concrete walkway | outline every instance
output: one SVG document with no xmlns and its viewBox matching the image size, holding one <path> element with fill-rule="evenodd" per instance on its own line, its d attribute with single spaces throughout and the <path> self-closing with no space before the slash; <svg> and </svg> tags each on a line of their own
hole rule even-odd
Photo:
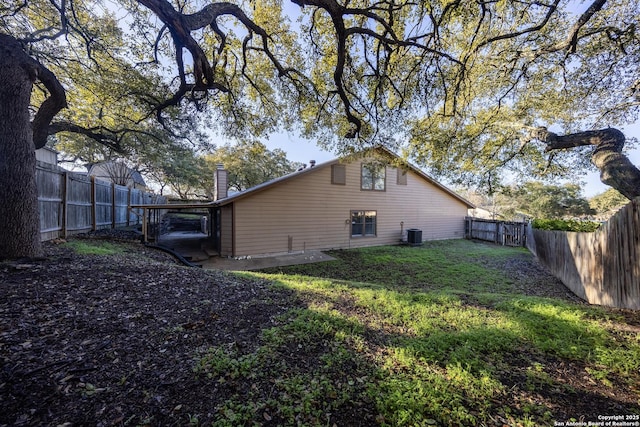
<svg viewBox="0 0 640 427">
<path fill-rule="evenodd" d="M 193 263 L 199 265 L 206 269 L 211 269 L 240 271 L 255 270 L 272 267 L 277 267 L 330 261 L 336 259 L 319 251 L 308 251 L 304 253 L 291 253 L 265 257 L 251 257 L 242 259 L 226 258 L 211 255 L 206 249 L 207 237 L 204 233 L 189 231 L 169 233 L 161 236 L 157 244 L 168 248 L 179 254 Z"/>
<path fill-rule="evenodd" d="M 286 254 L 274 256 L 243 259 L 224 258 L 218 257 L 212 257 L 205 261 L 198 262 L 204 269 L 213 269 L 239 271 L 255 270 L 272 267 L 278 267 L 313 263 L 336 260 L 334 258 L 319 251 L 308 251 L 304 253 L 292 254 Z"/>
</svg>

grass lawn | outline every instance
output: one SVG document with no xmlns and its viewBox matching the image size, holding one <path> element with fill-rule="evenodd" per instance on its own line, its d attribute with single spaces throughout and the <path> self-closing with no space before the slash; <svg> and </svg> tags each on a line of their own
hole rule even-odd
<svg viewBox="0 0 640 427">
<path fill-rule="evenodd" d="M 199 356 L 194 370 L 198 377 L 217 378 L 229 386 L 229 394 L 216 425 L 339 425 L 334 419 L 348 425 L 430 426 L 435 425 L 551 425 L 569 422 L 596 422 L 607 416 L 621 416 L 635 423 L 640 418 L 640 316 L 636 313 L 587 305 L 569 297 L 559 283 L 543 272 L 526 250 L 458 240 L 426 243 L 423 247 L 383 247 L 331 252 L 336 261 L 241 274 L 267 281 L 294 292 L 301 303 L 278 319 L 275 327 L 263 331 L 258 345 L 249 351 L 227 346 L 212 348 Z"/>
</svg>

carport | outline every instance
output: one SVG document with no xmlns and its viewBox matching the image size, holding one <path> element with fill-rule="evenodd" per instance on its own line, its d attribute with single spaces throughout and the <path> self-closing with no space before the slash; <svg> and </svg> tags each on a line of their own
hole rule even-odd
<svg viewBox="0 0 640 427">
<path fill-rule="evenodd" d="M 164 216 L 171 213 L 175 213 L 201 215 L 206 218 L 206 224 L 201 228 L 206 242 L 206 252 L 208 256 L 215 256 L 220 254 L 220 209 L 211 203 L 171 203 L 169 204 L 137 205 L 131 205 L 131 209 L 142 210 L 142 238 L 144 243 L 154 242 L 161 245 L 162 227 L 162 221 Z M 166 240 L 174 243 L 173 246 L 180 246 L 181 252 L 192 252 L 199 248 L 200 244 L 203 240 L 203 236 L 195 236 L 191 239 L 183 233 L 182 235 L 167 236 Z M 171 246 L 164 243 L 163 246 Z"/>
<path fill-rule="evenodd" d="M 309 251 L 305 253 L 284 254 L 262 257 L 244 257 L 240 259 L 220 257 L 220 207 L 214 206 L 214 203 L 201 203 L 179 204 L 136 205 L 132 205 L 130 209 L 141 209 L 143 217 L 142 233 L 144 243 L 154 242 L 160 246 L 168 248 L 200 266 L 206 269 L 231 270 L 252 270 L 273 267 L 329 261 L 335 259 L 330 256 L 319 251 Z M 177 233 L 169 233 L 166 238 L 160 240 L 162 216 L 173 212 L 198 214 L 207 213 L 207 232 L 204 237 L 198 236 L 191 237 Z M 201 249 L 203 239 L 207 240 L 207 248 Z M 200 256 L 204 253 L 204 257 Z"/>
</svg>

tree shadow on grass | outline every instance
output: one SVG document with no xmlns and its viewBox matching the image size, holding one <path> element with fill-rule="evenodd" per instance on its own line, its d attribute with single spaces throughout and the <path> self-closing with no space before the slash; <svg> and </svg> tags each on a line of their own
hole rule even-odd
<svg viewBox="0 0 640 427">
<path fill-rule="evenodd" d="M 301 417 L 312 424 L 318 421 L 354 425 L 422 425 L 434 422 L 441 425 L 474 425 L 480 422 L 501 422 L 509 424 L 530 421 L 542 425 L 571 418 L 596 421 L 598 415 L 617 413 L 640 413 L 636 391 L 618 370 L 593 355 L 619 350 L 606 332 L 587 319 L 592 309 L 540 298 L 504 299 L 492 308 L 469 305 L 452 293 L 423 293 L 401 292 L 378 285 L 359 284 L 349 289 L 348 282 L 325 281 L 322 288 L 300 285 L 293 288 L 309 308 L 290 312 L 278 327 L 264 332 L 262 351 L 269 355 L 261 371 L 269 372 L 275 387 L 264 404 L 271 419 L 286 424 Z M 273 277 L 278 286 L 291 288 L 291 281 Z M 319 392 L 295 385 L 301 383 L 313 385 Z M 606 378 L 597 376 L 605 368 Z"/>
</svg>

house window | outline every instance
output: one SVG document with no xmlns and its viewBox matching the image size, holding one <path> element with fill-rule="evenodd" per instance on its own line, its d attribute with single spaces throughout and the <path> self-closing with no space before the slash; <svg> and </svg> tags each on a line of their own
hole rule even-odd
<svg viewBox="0 0 640 427">
<path fill-rule="evenodd" d="M 384 164 L 376 163 L 370 163 L 368 164 L 362 164 L 361 175 L 361 190 L 385 191 L 386 172 L 386 168 Z"/>
<path fill-rule="evenodd" d="M 377 232 L 377 211 L 351 211 L 351 237 L 375 237 Z"/>
<path fill-rule="evenodd" d="M 331 183 L 335 185 L 346 185 L 346 166 L 339 164 L 333 164 L 331 170 Z"/>
</svg>

